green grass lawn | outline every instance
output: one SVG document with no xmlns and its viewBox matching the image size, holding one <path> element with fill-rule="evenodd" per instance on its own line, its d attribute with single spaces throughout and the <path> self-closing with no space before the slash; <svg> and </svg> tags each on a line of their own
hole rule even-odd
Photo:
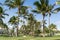
<svg viewBox="0 0 60 40">
<path fill-rule="evenodd" d="M 21 36 L 22 37 L 1 37 L 0 35 L 0 40 L 60 40 L 60 37 L 33 37 L 29 36 L 25 37 Z"/>
</svg>

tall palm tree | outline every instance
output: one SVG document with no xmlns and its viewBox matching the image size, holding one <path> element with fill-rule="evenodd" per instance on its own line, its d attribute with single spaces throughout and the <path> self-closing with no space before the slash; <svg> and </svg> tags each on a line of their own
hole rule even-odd
<svg viewBox="0 0 60 40">
<path fill-rule="evenodd" d="M 47 7 L 47 11 L 49 19 L 49 26 L 50 24 L 50 17 L 53 12 L 54 14 L 53 9 L 55 6 L 55 4 L 51 5 L 48 5 Z"/>
<path fill-rule="evenodd" d="M 3 20 L 5 17 L 5 15 L 8 16 L 10 15 L 6 14 L 4 9 L 0 6 L 0 27 L 2 28 L 6 28 L 8 32 L 8 27 L 3 21 Z"/>
<path fill-rule="evenodd" d="M 60 8 L 59 7 L 54 9 L 55 6 L 56 6 L 56 3 L 52 5 L 48 3 L 48 5 L 47 5 L 47 12 L 49 17 L 49 25 L 50 25 L 50 17 L 52 13 L 58 12 L 57 11 L 59 11 Z M 57 0 L 57 4 L 59 4 L 60 3 L 59 0 Z M 53 9 L 54 9 L 54 10 Z"/>
<path fill-rule="evenodd" d="M 36 6 L 36 10 L 32 10 L 33 12 L 42 14 L 43 18 L 43 34 L 45 32 L 44 29 L 44 23 L 45 25 L 44 21 L 46 21 L 44 19 L 46 15 L 47 11 L 46 12 L 47 7 L 46 7 L 48 4 L 49 3 L 48 0 L 40 0 L 38 1 L 37 1 L 33 4 Z"/>
<path fill-rule="evenodd" d="M 48 21 L 49 19 L 48 23 L 50 26 L 50 18 L 51 14 L 54 14 L 60 10 L 60 8 L 59 7 L 54 9 L 54 8 L 56 4 L 52 4 L 54 5 L 48 5 L 47 8 L 48 18 L 49 16 Z M 49 27 L 49 29 L 50 29 L 50 28 Z M 49 31 L 50 33 L 50 30 Z"/>
<path fill-rule="evenodd" d="M 53 8 L 55 7 L 55 4 L 51 5 L 49 5 L 49 2 L 47 6 L 46 5 L 47 9 L 47 11 L 46 9 L 48 16 L 48 23 L 50 26 L 50 17 L 52 13 L 54 14 Z M 49 31 L 50 33 L 50 30 Z"/>
<path fill-rule="evenodd" d="M 18 20 L 16 16 L 14 16 L 10 18 L 9 23 L 13 25 L 13 32 L 15 27 L 16 28 L 17 28 Z M 16 36 L 17 36 L 16 32 L 15 35 Z"/>
<path fill-rule="evenodd" d="M 6 0 L 5 3 L 8 7 L 9 5 L 9 8 L 18 8 L 18 21 L 17 30 L 18 30 L 19 20 L 19 16 L 20 18 L 21 14 L 24 14 L 21 12 L 24 12 L 20 9 L 24 8 L 28 8 L 25 6 L 23 6 L 23 5 L 25 1 L 26 0 Z M 17 32 L 17 37 L 18 35 L 18 31 Z"/>
</svg>

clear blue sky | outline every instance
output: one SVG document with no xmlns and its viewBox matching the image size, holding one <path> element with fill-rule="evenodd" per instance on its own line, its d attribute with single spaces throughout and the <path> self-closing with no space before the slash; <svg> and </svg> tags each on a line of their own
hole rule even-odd
<svg viewBox="0 0 60 40">
<path fill-rule="evenodd" d="M 52 14 L 51 17 L 51 23 L 52 23 L 56 24 L 58 29 L 60 29 L 60 18 L 59 20 L 60 16 L 60 12 L 56 13 L 58 14 Z M 6 19 L 5 17 L 4 21 L 7 25 L 9 19 L 11 18 L 9 17 L 13 17 L 12 16 L 17 14 L 14 13 L 18 10 L 16 9 L 12 9 L 5 12 L 9 14 L 9 16 L 6 16 Z M 35 6 L 32 4 L 37 0 L 26 0 L 24 4 L 24 5 L 32 7 L 34 10 Z M 42 15 L 40 14 L 41 15 L 37 15 L 36 18 L 39 22 L 40 21 L 42 20 Z M 56 1 L 57 0 L 50 0 L 50 4 L 54 4 Z M 4 3 L 5 0 L 0 0 L 0 2 Z M 2 8 L 7 9 L 9 8 L 5 6 Z M 60 6 L 56 5 L 55 8 L 56 8 Z M 46 17 L 47 21 L 48 23 L 48 17 Z M 48 25 L 48 24 L 47 23 L 47 25 Z"/>
</svg>

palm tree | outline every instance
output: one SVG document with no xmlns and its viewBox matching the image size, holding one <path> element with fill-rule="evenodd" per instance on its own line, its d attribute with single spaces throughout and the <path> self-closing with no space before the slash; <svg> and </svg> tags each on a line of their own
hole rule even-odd
<svg viewBox="0 0 60 40">
<path fill-rule="evenodd" d="M 56 4 L 50 5 L 47 6 L 47 13 L 48 13 L 48 16 L 49 18 L 48 18 L 49 22 L 48 23 L 50 25 L 50 16 L 51 16 L 51 14 L 53 14 L 59 11 L 60 9 L 59 7 L 54 9 L 54 8 Z M 54 10 L 53 9 L 54 9 Z M 50 29 L 50 28 L 49 29 Z M 50 30 L 49 31 L 50 31 Z"/>
<path fill-rule="evenodd" d="M 29 31 L 30 31 L 31 35 L 35 35 L 33 34 L 31 33 L 33 33 L 37 30 L 39 30 L 40 26 L 41 26 L 39 21 L 38 23 L 33 14 L 28 14 L 27 17 L 25 17 L 28 21 L 28 25 L 26 26 L 26 30 Z M 24 25 L 24 27 L 25 27 L 25 26 Z"/>
<path fill-rule="evenodd" d="M 31 32 L 32 32 L 34 24 L 34 22 L 35 18 L 34 18 L 33 14 L 29 14 L 27 20 L 28 18 L 28 25 L 30 26 Z"/>
<path fill-rule="evenodd" d="M 13 32 L 15 27 L 16 28 L 17 28 L 18 20 L 16 16 L 14 16 L 10 18 L 9 23 L 13 25 Z M 16 32 L 15 35 L 16 36 L 17 36 Z"/>
<path fill-rule="evenodd" d="M 49 2 L 47 6 L 46 5 L 47 9 L 47 11 L 46 9 L 48 16 L 48 23 L 50 26 L 50 17 L 52 13 L 54 13 L 53 9 L 55 5 L 56 4 L 50 5 L 49 6 Z M 49 29 L 49 31 L 50 31 L 50 30 Z"/>
<path fill-rule="evenodd" d="M 49 24 L 50 32 L 50 33 L 54 33 L 49 36 L 55 35 L 54 34 L 56 30 L 57 29 L 55 24 L 51 24 L 50 26 Z"/>
<path fill-rule="evenodd" d="M 18 8 L 18 20 L 17 31 L 17 37 L 18 35 L 18 28 L 19 22 L 19 18 L 21 15 L 22 14 L 23 14 L 24 7 L 26 9 L 28 7 L 24 6 L 23 5 L 25 1 L 26 0 L 6 0 L 5 3 L 5 5 L 9 6 L 9 8 Z"/>
<path fill-rule="evenodd" d="M 49 0 L 41 0 L 37 1 L 33 4 L 36 6 L 36 10 L 32 10 L 33 12 L 42 14 L 43 18 L 43 34 L 45 32 L 44 29 L 44 23 L 45 25 L 44 21 L 46 21 L 44 19 L 46 15 L 47 9 L 46 11 L 47 7 L 45 6 L 47 6 L 49 2 L 47 1 Z"/>
<path fill-rule="evenodd" d="M 39 35 L 41 32 L 41 22 L 38 22 L 36 19 L 34 22 L 34 36 L 39 36 Z"/>
<path fill-rule="evenodd" d="M 49 25 L 50 25 L 50 17 L 52 13 L 54 13 L 60 10 L 60 7 L 54 9 L 54 8 L 56 4 L 53 4 L 53 5 L 49 5 L 49 2 L 47 7 L 47 12 L 49 17 Z M 57 1 L 57 4 L 59 4 L 59 0 Z M 53 9 L 54 9 L 54 10 Z"/>
<path fill-rule="evenodd" d="M 56 29 L 56 25 L 55 24 L 51 24 L 49 27 L 51 30 Z"/>
<path fill-rule="evenodd" d="M 5 25 L 3 21 L 3 20 L 5 17 L 6 14 L 8 17 L 8 13 L 7 15 L 1 6 L 0 7 L 0 26 L 1 26 Z"/>
<path fill-rule="evenodd" d="M 9 16 L 10 15 L 6 14 L 4 9 L 0 6 L 0 27 L 2 28 L 6 28 L 6 29 L 8 33 L 8 27 L 3 21 L 4 18 L 5 20 L 5 15 Z"/>
<path fill-rule="evenodd" d="M 53 12 L 54 14 L 53 9 L 55 5 L 55 4 L 51 5 L 48 5 L 47 7 L 47 11 L 49 19 L 49 26 L 50 24 L 50 17 Z"/>
<path fill-rule="evenodd" d="M 26 17 L 23 17 L 28 21 L 28 25 L 26 27 L 29 32 L 30 30 L 30 33 L 34 32 L 34 28 L 36 28 L 34 26 L 35 22 L 35 18 L 33 14 L 30 13 L 29 15 L 28 13 Z M 32 34 L 31 33 L 31 35 L 32 35 Z"/>
<path fill-rule="evenodd" d="M 35 21 L 35 30 L 40 30 L 41 26 L 41 22 Z"/>
</svg>

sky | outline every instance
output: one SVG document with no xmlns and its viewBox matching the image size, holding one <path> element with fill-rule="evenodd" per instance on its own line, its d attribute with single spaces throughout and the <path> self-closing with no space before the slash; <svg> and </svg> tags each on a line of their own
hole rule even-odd
<svg viewBox="0 0 60 40">
<path fill-rule="evenodd" d="M 9 10 L 7 6 L 2 6 L 4 10 L 7 9 L 6 13 L 10 15 L 9 16 L 5 16 L 5 19 L 3 19 L 4 23 L 7 23 L 5 24 L 9 25 L 9 27 L 12 25 L 8 24 L 8 22 L 10 18 L 11 17 L 15 15 L 16 16 L 18 14 L 14 14 L 17 12 L 17 9 L 11 9 Z M 60 18 L 59 20 L 60 16 L 60 12 L 56 13 L 58 14 L 52 14 L 50 18 L 51 23 L 55 24 L 56 26 L 57 24 L 57 29 L 60 30 Z M 24 5 L 32 7 L 31 9 L 35 9 L 35 5 L 34 7 L 33 3 L 38 0 L 26 0 L 24 4 Z M 35 16 L 38 21 L 42 21 L 42 15 L 40 14 L 38 14 Z M 56 0 L 49 0 L 50 2 L 50 4 L 52 4 L 56 3 Z M 5 0 L 0 0 L 1 3 L 4 3 Z M 60 5 L 56 5 L 55 8 L 59 7 Z M 48 15 L 46 18 L 47 22 L 48 23 Z M 48 25 L 48 24 L 47 24 L 47 25 Z"/>
</svg>

